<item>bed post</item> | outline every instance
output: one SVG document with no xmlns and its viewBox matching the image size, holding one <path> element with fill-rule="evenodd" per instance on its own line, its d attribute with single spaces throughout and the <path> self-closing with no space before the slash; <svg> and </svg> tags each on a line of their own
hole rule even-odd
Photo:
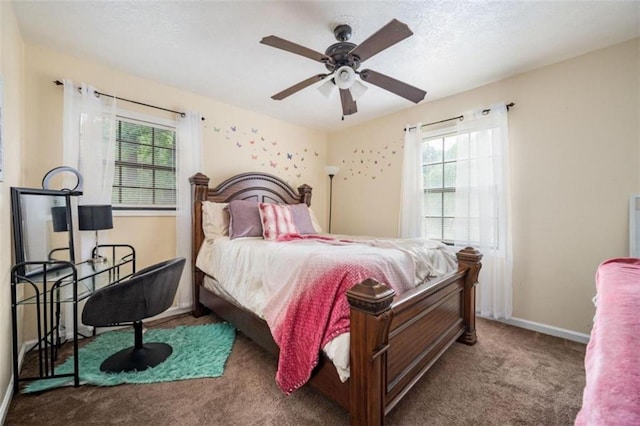
<svg viewBox="0 0 640 426">
<path fill-rule="evenodd" d="M 310 206 L 312 189 L 309 185 L 305 184 L 304 184 L 299 187 L 298 186 L 298 191 L 301 197 L 301 202 L 307 204 L 305 205 Z"/>
<path fill-rule="evenodd" d="M 192 258 L 191 264 L 193 295 L 192 315 L 198 318 L 207 312 L 204 306 L 199 302 L 200 288 L 204 278 L 204 273 L 198 270 L 195 266 L 196 259 L 200 248 L 204 239 L 204 234 L 202 228 L 202 211 L 201 202 L 206 200 L 208 187 L 210 179 L 202 173 L 198 173 L 188 179 L 191 184 L 192 212 Z"/>
<path fill-rule="evenodd" d="M 386 361 L 390 327 L 393 311 L 389 309 L 396 291 L 372 279 L 368 279 L 356 285 L 346 293 L 350 307 L 350 343 L 351 347 L 350 362 L 350 425 L 382 425 L 384 420 L 386 384 Z"/>
<path fill-rule="evenodd" d="M 456 253 L 459 271 L 467 270 L 464 283 L 463 310 L 463 322 L 465 330 L 458 340 L 463 343 L 470 345 L 474 345 L 477 340 L 475 322 L 476 324 L 475 308 L 476 310 L 475 295 L 475 288 L 481 267 L 482 254 L 477 250 L 471 247 L 467 247 Z"/>
</svg>

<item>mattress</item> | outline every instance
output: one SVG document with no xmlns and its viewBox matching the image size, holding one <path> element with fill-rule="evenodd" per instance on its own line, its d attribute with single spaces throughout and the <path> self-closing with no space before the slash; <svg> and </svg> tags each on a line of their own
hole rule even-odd
<svg viewBox="0 0 640 426">
<path fill-rule="evenodd" d="M 227 236 L 204 241 L 195 265 L 206 274 L 205 286 L 215 293 L 244 307 L 265 320 L 272 327 L 283 321 L 281 317 L 290 294 L 296 292 L 290 288 L 297 288 L 335 263 L 373 264 L 393 283 L 388 283 L 399 293 L 409 290 L 433 277 L 443 275 L 457 269 L 456 255 L 446 246 L 434 241 L 422 239 L 382 239 L 332 235 L 332 239 L 313 239 L 283 242 L 268 241 L 261 238 L 240 238 L 232 240 Z M 342 381 L 346 381 L 349 376 L 349 333 L 339 331 L 321 348 L 333 362 Z"/>
</svg>

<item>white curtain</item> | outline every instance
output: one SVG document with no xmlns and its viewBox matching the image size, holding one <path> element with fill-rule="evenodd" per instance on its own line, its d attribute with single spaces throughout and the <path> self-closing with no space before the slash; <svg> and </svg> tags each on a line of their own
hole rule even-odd
<svg viewBox="0 0 640 426">
<path fill-rule="evenodd" d="M 483 255 L 481 272 L 479 278 L 477 310 L 481 316 L 499 319 L 510 319 L 512 314 L 512 251 L 510 217 L 509 149 L 508 144 L 508 114 L 504 104 L 491 105 L 490 112 L 476 111 L 464 115 L 464 119 L 456 125 L 457 156 L 454 229 L 456 247 L 473 246 L 479 249 Z"/>
<path fill-rule="evenodd" d="M 192 262 L 191 230 L 191 196 L 189 178 L 201 170 L 202 148 L 202 118 L 200 114 L 195 112 L 187 112 L 184 117 L 178 118 L 177 131 L 176 185 L 177 193 L 176 200 L 177 204 L 176 215 L 176 250 L 177 256 L 186 258 L 186 265 L 181 280 L 178 292 L 178 307 L 183 308 L 192 306 L 192 271 L 190 266 Z"/>
<path fill-rule="evenodd" d="M 97 96 L 94 88 L 85 84 L 76 85 L 70 80 L 64 80 L 63 115 L 63 165 L 73 167 L 79 171 L 83 179 L 83 194 L 78 202 L 80 204 L 111 204 L 114 167 L 116 118 L 115 114 L 116 108 L 115 98 L 104 96 Z M 76 262 L 88 259 L 95 244 L 95 234 L 87 231 L 74 232 L 75 258 Z M 71 327 L 66 328 L 66 324 L 72 324 L 72 311 L 65 308 L 62 327 L 66 329 L 67 338 L 72 338 L 73 332 Z M 67 188 L 75 187 L 74 178 L 65 173 L 63 185 Z M 76 200 L 72 197 L 73 222 L 77 231 L 77 215 Z"/>
<path fill-rule="evenodd" d="M 79 204 L 111 204 L 114 169 L 116 118 L 116 99 L 108 96 L 97 96 L 94 88 L 83 83 L 79 85 L 74 84 L 71 80 L 64 80 L 63 133 L 63 164 L 77 169 L 83 177 L 83 194 L 80 198 Z M 76 239 L 79 243 L 76 247 L 76 260 L 88 259 L 95 240 L 94 234 L 86 232 L 80 232 Z"/>
<path fill-rule="evenodd" d="M 404 150 L 402 171 L 399 228 L 399 236 L 402 238 L 415 238 L 423 236 L 423 202 L 424 198 L 422 168 L 422 153 L 421 149 L 422 141 L 421 129 L 422 123 L 418 123 L 413 126 L 406 125 L 404 141 Z"/>
</svg>

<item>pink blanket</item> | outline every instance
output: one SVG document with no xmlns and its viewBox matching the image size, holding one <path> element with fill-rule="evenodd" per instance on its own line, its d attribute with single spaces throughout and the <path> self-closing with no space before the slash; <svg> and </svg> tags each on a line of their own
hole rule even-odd
<svg viewBox="0 0 640 426">
<path fill-rule="evenodd" d="M 586 382 L 583 397 L 583 405 L 575 421 L 575 425 L 640 425 L 640 324 L 640 259 L 632 258 L 618 258 L 603 262 L 598 268 L 596 276 L 597 301 L 596 314 L 590 340 L 587 346 L 585 360 Z"/>
<path fill-rule="evenodd" d="M 337 255 L 324 254 L 313 258 L 294 274 L 295 285 L 282 286 L 270 299 L 265 308 L 265 317 L 271 329 L 274 339 L 279 346 L 280 350 L 276 380 L 279 386 L 285 393 L 290 394 L 309 380 L 313 368 L 318 364 L 320 349 L 332 339 L 338 335 L 349 331 L 349 306 L 346 296 L 346 291 L 367 278 L 374 278 L 380 282 L 387 283 L 399 293 L 407 290 L 413 286 L 413 269 L 408 261 L 402 262 L 391 262 L 370 253 L 355 255 L 347 250 Z"/>
</svg>

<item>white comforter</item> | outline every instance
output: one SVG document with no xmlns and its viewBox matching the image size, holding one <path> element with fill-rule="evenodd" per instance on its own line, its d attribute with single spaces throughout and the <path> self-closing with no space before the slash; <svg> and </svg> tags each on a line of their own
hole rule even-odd
<svg viewBox="0 0 640 426">
<path fill-rule="evenodd" d="M 231 240 L 226 236 L 204 242 L 197 258 L 196 266 L 217 281 L 207 280 L 207 286 L 217 285 L 212 291 L 234 300 L 260 317 L 265 319 L 265 307 L 279 294 L 283 293 L 282 285 L 291 285 L 300 269 L 305 267 L 317 256 L 335 256 L 337 250 L 345 257 L 356 256 L 379 257 L 395 270 L 394 276 L 403 282 L 395 283 L 394 287 L 405 289 L 416 286 L 431 277 L 442 275 L 456 269 L 456 258 L 446 245 L 426 239 L 380 239 L 332 235 L 336 241 L 302 240 L 286 242 L 267 241 L 261 238 L 242 238 Z M 335 365 L 341 380 L 345 381 L 349 376 L 349 333 L 342 333 L 324 346 L 323 350 Z"/>
</svg>

